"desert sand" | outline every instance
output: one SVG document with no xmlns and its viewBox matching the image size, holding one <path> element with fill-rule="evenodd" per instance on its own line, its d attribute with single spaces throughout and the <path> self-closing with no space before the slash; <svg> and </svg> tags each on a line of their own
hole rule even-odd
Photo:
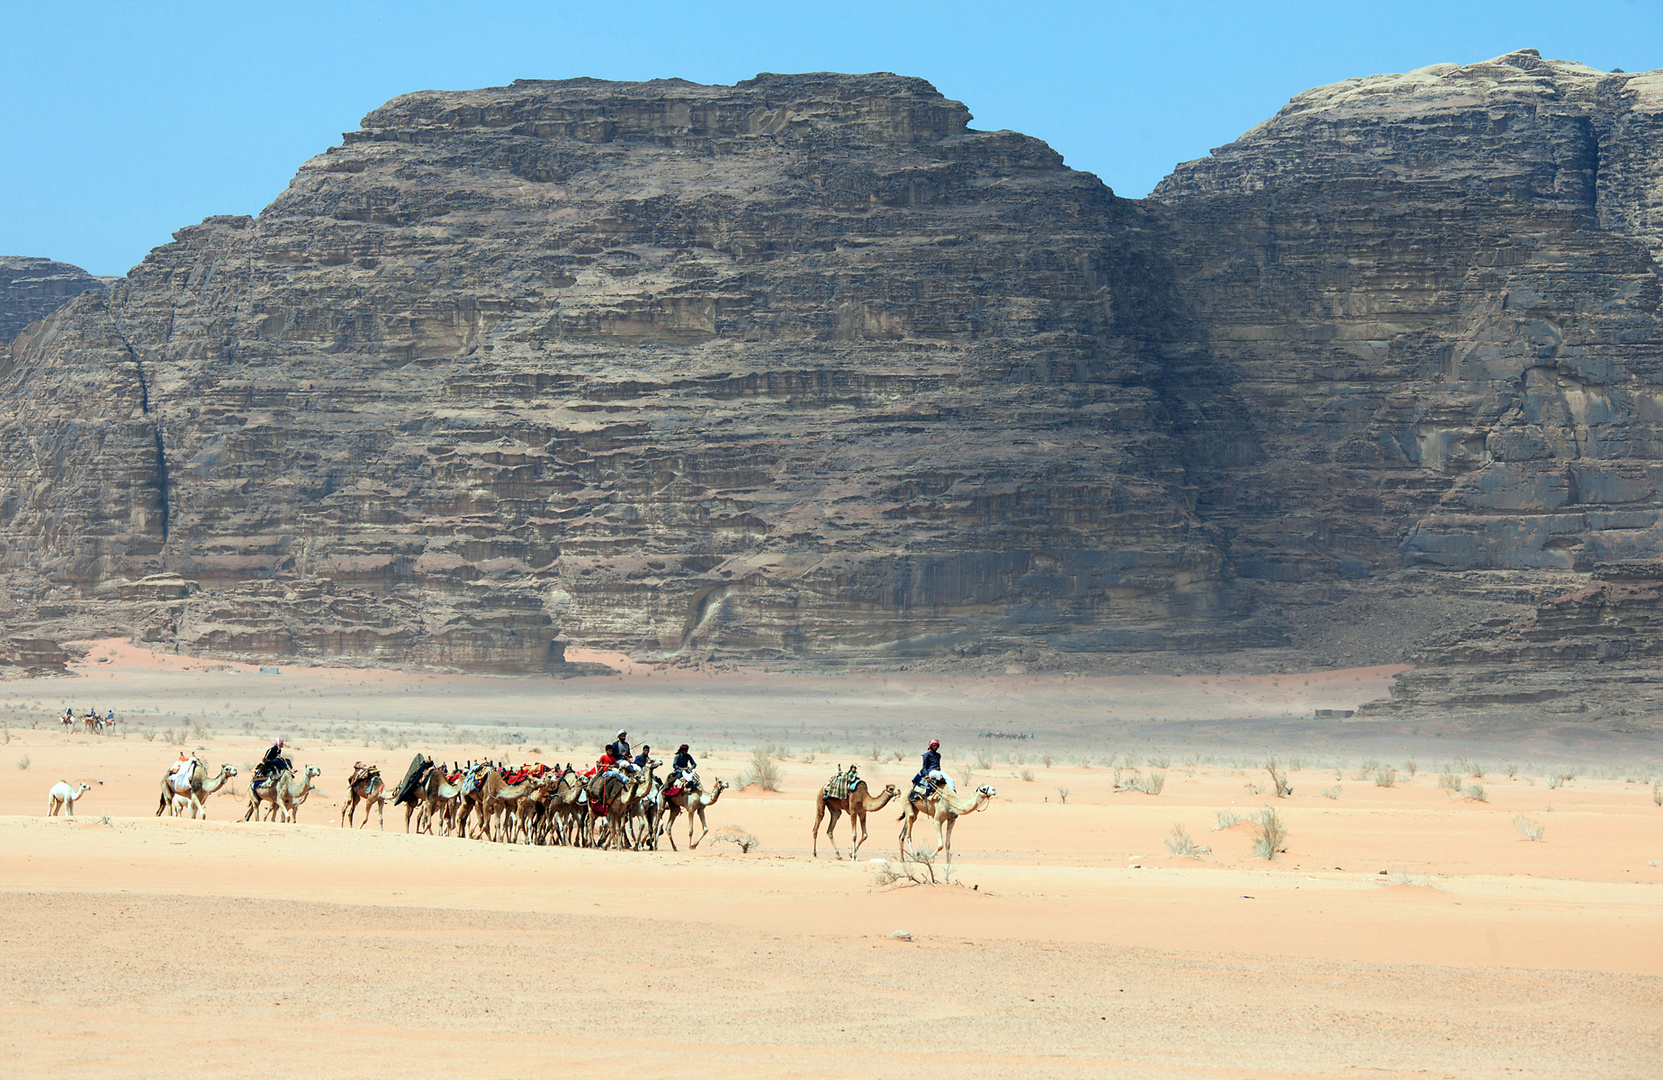
<svg viewBox="0 0 1663 1080">
<path fill-rule="evenodd" d="M 0 1073 L 21 1076 L 156 1076 L 277 1061 L 310 1075 L 529 1076 L 596 1066 L 647 1075 L 813 1077 L 924 1070 L 964 1077 L 1278 1076 L 1643 1077 L 1663 1071 L 1663 816 L 1651 786 L 1663 773 L 1654 742 L 1569 728 L 1421 730 L 1311 716 L 1380 696 L 1395 668 L 1256 677 L 856 676 L 629 670 L 618 676 L 557 682 L 322 668 L 269 671 L 94 642 L 75 677 L 0 683 L 5 759 L 0 762 Z M 695 851 L 639 853 L 524 847 L 404 833 L 402 811 L 359 831 L 338 827 L 343 780 L 354 760 L 376 760 L 396 779 L 417 749 L 444 759 L 587 761 L 619 725 L 660 751 L 691 741 L 706 778 L 740 779 L 756 746 L 772 747 L 781 790 L 733 789 L 710 811 L 711 836 Z M 809 855 L 814 793 L 837 766 L 855 759 L 872 782 L 905 785 L 929 736 L 943 738 L 951 773 L 999 796 L 957 828 L 952 885 L 899 881 L 896 807 L 875 814 L 858 862 Z M 297 826 L 242 822 L 248 768 L 277 733 L 324 773 Z M 182 747 L 244 771 L 201 822 L 154 816 L 160 776 Z M 1249 816 L 1270 804 L 1288 826 L 1284 853 L 1255 859 L 1249 821 L 1217 829 L 1221 812 Z M 116 734 L 64 733 L 52 717 L 66 704 L 118 711 Z M 47 789 L 57 780 L 93 783 L 73 819 L 44 817 Z M 715 838 L 720 826 L 742 827 L 760 842 L 749 854 Z M 1166 846 L 1175 825 L 1211 852 L 1180 858 Z M 1275 754 L 1294 792 L 1276 798 L 1263 762 Z M 1164 778 L 1159 795 L 1124 789 L 1133 773 Z M 1370 759 L 1396 770 L 1392 786 L 1378 786 Z M 1543 827 L 1541 841 L 1526 840 L 1519 818 Z M 1440 786 L 1447 766 L 1463 793 Z"/>
</svg>

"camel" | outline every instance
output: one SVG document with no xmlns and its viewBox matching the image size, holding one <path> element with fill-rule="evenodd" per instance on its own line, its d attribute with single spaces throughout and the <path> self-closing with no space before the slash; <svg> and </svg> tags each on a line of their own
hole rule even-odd
<svg viewBox="0 0 1663 1080">
<path fill-rule="evenodd" d="M 206 820 L 205 798 L 224 787 L 230 778 L 238 775 L 238 769 L 228 764 L 222 764 L 219 773 L 210 779 L 206 775 L 206 766 L 200 760 L 193 757 L 188 770 L 188 790 L 184 792 L 176 791 L 172 785 L 173 773 L 165 774 L 161 782 L 161 793 L 156 816 L 161 816 L 165 809 L 172 816 L 182 816 L 184 809 L 189 806 L 193 820 L 199 815 Z"/>
<path fill-rule="evenodd" d="M 864 779 L 859 779 L 846 799 L 828 796 L 823 788 L 817 797 L 812 850 L 813 856 L 817 858 L 817 844 L 822 817 L 829 811 L 830 819 L 825 828 L 826 836 L 833 846 L 835 858 L 842 858 L 832 832 L 841 815 L 847 813 L 850 820 L 850 834 L 853 846 L 849 857 L 852 862 L 857 857 L 859 848 L 868 839 L 867 814 L 882 809 L 902 793 L 893 783 L 886 786 L 878 797 L 871 794 Z"/>
<path fill-rule="evenodd" d="M 668 811 L 668 819 L 664 827 L 665 835 L 669 838 L 673 851 L 677 851 L 672 830 L 678 816 L 685 813 L 689 823 L 689 849 L 696 849 L 697 845 L 709 833 L 705 815 L 706 809 L 717 802 L 723 790 L 730 787 L 725 780 L 718 779 L 712 791 L 691 793 L 684 790 L 666 800 Z M 697 839 L 693 839 L 693 821 L 695 814 L 702 829 Z"/>
<path fill-rule="evenodd" d="M 312 776 L 321 775 L 321 769 L 307 765 L 303 785 L 299 788 L 293 788 L 294 772 L 286 769 L 268 779 L 260 786 L 250 785 L 248 807 L 243 820 L 258 819 L 277 821 L 281 815 L 284 821 L 290 820 L 287 809 L 278 797 L 280 788 L 299 797 L 301 803 L 310 792 L 310 784 Z M 261 806 L 262 802 L 271 804 L 269 810 Z"/>
<path fill-rule="evenodd" d="M 349 785 L 347 800 L 342 810 L 342 827 L 352 827 L 358 805 L 362 800 L 365 811 L 365 820 L 359 828 L 367 827 L 369 810 L 373 808 L 377 811 L 381 829 L 384 830 L 385 784 L 378 769 L 372 767 L 370 771 Z"/>
<path fill-rule="evenodd" d="M 998 792 L 989 785 L 981 785 L 970 797 L 961 796 L 943 787 L 938 787 L 929 795 L 921 796 L 915 801 L 909 799 L 899 819 L 902 823 L 899 841 L 902 861 L 909 857 L 909 847 L 914 820 L 922 813 L 934 820 L 938 841 L 935 856 L 946 852 L 946 870 L 950 880 L 952 858 L 951 841 L 954 824 L 959 817 L 983 809 Z"/>
<path fill-rule="evenodd" d="M 460 788 L 448 782 L 442 768 L 435 766 L 428 770 L 416 792 L 414 797 L 407 805 L 406 828 L 409 833 L 412 815 L 419 808 L 421 812 L 415 819 L 415 831 L 433 833 L 433 822 L 436 816 L 447 832 L 455 827 L 460 796 Z"/>
<path fill-rule="evenodd" d="M 285 823 L 297 823 L 299 807 L 314 789 L 312 782 L 313 778 L 322 774 L 321 768 L 313 765 L 306 765 L 300 785 L 296 786 L 292 772 L 283 773 L 272 786 L 274 790 L 274 804 L 280 812 L 279 820 Z"/>
<path fill-rule="evenodd" d="M 66 810 L 67 816 L 74 817 L 74 803 L 90 789 L 92 785 L 82 781 L 77 788 L 72 788 L 67 781 L 59 781 L 50 788 L 48 798 L 48 816 L 57 816 L 60 810 Z"/>
</svg>

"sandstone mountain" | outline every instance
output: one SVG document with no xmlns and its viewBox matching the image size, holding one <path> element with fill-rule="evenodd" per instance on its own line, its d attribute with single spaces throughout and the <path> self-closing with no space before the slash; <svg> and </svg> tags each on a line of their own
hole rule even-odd
<svg viewBox="0 0 1663 1080">
<path fill-rule="evenodd" d="M 1608 568 L 1659 556 L 1661 74 L 1605 74 L 1524 51 L 1475 65 L 1359 79 L 1310 92 L 1210 159 L 1181 166 L 1145 201 L 1124 200 L 1026 135 L 972 130 L 968 111 L 920 80 L 887 75 L 763 75 L 732 87 L 572 80 L 396 98 L 310 163 L 259 218 L 222 217 L 182 230 L 104 296 L 83 296 L 16 339 L 1 376 L 0 536 L 11 624 L 36 642 L 102 627 L 193 651 L 348 658 L 508 671 L 561 671 L 567 643 L 663 658 L 826 664 L 946 657 L 963 664 L 1103 663 L 1204 656 L 1276 664 L 1396 659 L 1488 617 L 1515 621 Z"/>
<path fill-rule="evenodd" d="M 11 341 L 25 326 L 47 316 L 72 298 L 88 291 L 101 292 L 116 279 L 91 275 L 79 267 L 42 258 L 0 256 L 0 347 Z"/>
</svg>

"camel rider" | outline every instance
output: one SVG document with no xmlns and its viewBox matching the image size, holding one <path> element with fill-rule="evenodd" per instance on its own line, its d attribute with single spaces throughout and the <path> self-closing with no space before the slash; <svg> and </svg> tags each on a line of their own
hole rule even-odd
<svg viewBox="0 0 1663 1080">
<path fill-rule="evenodd" d="M 646 768 L 650 759 L 650 745 L 643 743 L 642 750 L 634 757 L 633 762 L 636 770 L 641 770 Z"/>
<path fill-rule="evenodd" d="M 931 786 L 946 786 L 950 792 L 956 790 L 951 779 L 941 769 L 940 741 L 932 738 L 923 756 L 920 770 L 913 780 L 913 793 L 914 797 L 927 792 Z"/>
<path fill-rule="evenodd" d="M 671 783 L 679 782 L 686 790 L 697 790 L 698 784 L 697 771 L 697 763 L 690 753 L 688 744 L 684 743 L 679 746 L 673 761 Z"/>
<path fill-rule="evenodd" d="M 263 780 L 267 779 L 282 771 L 291 767 L 289 762 L 283 753 L 285 743 L 283 737 L 278 737 L 267 751 L 255 770 L 255 779 L 256 787 Z"/>
<path fill-rule="evenodd" d="M 627 732 L 621 729 L 616 734 L 615 741 L 606 747 L 607 753 L 617 762 L 625 762 L 630 760 L 633 756 L 630 745 L 627 739 Z"/>
</svg>

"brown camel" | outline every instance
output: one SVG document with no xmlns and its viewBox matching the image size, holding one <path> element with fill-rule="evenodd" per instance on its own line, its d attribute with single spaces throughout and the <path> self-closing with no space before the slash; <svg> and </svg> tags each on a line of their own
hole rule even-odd
<svg viewBox="0 0 1663 1080">
<path fill-rule="evenodd" d="M 689 822 L 689 850 L 695 849 L 709 831 L 705 816 L 706 809 L 717 802 L 723 790 L 730 787 L 725 780 L 718 779 L 712 791 L 691 793 L 684 790 L 672 797 L 667 798 L 668 818 L 664 827 L 665 835 L 669 838 L 673 851 L 679 850 L 675 845 L 673 827 L 678 817 L 685 812 Z M 696 815 L 702 831 L 696 840 L 693 836 L 693 820 Z"/>
<path fill-rule="evenodd" d="M 908 858 L 914 820 L 921 814 L 934 821 L 938 840 L 935 856 L 946 852 L 946 872 L 950 881 L 952 856 L 951 841 L 954 825 L 959 817 L 983 809 L 998 792 L 989 785 L 981 785 L 969 796 L 960 796 L 944 787 L 939 787 L 930 795 L 908 800 L 899 820 L 902 824 L 899 841 L 902 861 Z"/>
<path fill-rule="evenodd" d="M 222 764 L 219 773 L 212 777 L 207 777 L 205 764 L 193 756 L 188 771 L 188 790 L 184 792 L 176 791 L 171 784 L 172 773 L 165 774 L 161 782 L 161 793 L 156 816 L 161 816 L 165 809 L 173 816 L 182 816 L 187 805 L 194 820 L 199 814 L 206 821 L 206 798 L 224 787 L 230 778 L 238 775 L 238 769 L 228 764 Z"/>
<path fill-rule="evenodd" d="M 415 831 L 433 833 L 433 822 L 436 817 L 447 834 L 455 826 L 461 788 L 449 783 L 442 768 L 435 766 L 428 770 L 412 799 L 407 805 L 406 828 L 410 831 L 411 817 L 419 808 L 420 814 L 415 817 Z"/>
<path fill-rule="evenodd" d="M 365 812 L 365 820 L 359 828 L 367 827 L 369 810 L 373 808 L 377 811 L 381 829 L 384 829 L 385 784 L 378 768 L 372 766 L 365 773 L 349 784 L 348 797 L 342 811 L 342 827 L 352 827 L 358 805 L 363 801 Z"/>
<path fill-rule="evenodd" d="M 283 774 L 273 786 L 276 803 L 280 812 L 279 820 L 285 823 L 297 823 L 299 807 L 314 789 L 312 782 L 313 778 L 322 774 L 321 768 L 311 765 L 306 765 L 301 782 L 297 785 L 291 772 Z"/>
<path fill-rule="evenodd" d="M 881 810 L 902 793 L 894 784 L 888 784 L 878 796 L 872 795 L 864 779 L 860 779 L 845 799 L 828 795 L 823 788 L 816 800 L 816 816 L 813 833 L 812 855 L 817 858 L 817 843 L 822 819 L 829 810 L 830 818 L 824 832 L 833 846 L 835 858 L 842 858 L 835 842 L 833 831 L 841 815 L 847 813 L 850 820 L 850 834 L 853 846 L 849 857 L 852 862 L 857 857 L 859 848 L 868 838 L 867 813 Z"/>
</svg>

